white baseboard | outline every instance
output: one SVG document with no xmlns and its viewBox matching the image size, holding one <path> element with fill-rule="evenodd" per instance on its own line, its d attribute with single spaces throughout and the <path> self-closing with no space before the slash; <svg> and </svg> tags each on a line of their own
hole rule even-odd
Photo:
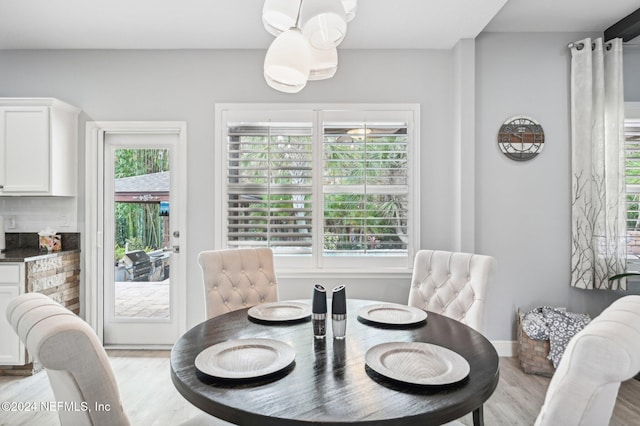
<svg viewBox="0 0 640 426">
<path fill-rule="evenodd" d="M 491 341 L 497 352 L 499 357 L 515 357 L 517 354 L 517 341 L 512 341 L 499 340 L 495 341 Z"/>
</svg>

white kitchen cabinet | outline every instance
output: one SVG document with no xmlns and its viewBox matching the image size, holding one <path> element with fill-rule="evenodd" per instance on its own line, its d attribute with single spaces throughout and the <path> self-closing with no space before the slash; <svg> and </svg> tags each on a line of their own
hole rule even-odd
<svg viewBox="0 0 640 426">
<path fill-rule="evenodd" d="M 25 282 L 24 263 L 4 263 L 0 265 L 0 365 L 25 365 L 25 347 L 16 334 L 6 318 L 6 310 L 7 306 L 11 300 L 24 292 Z"/>
<path fill-rule="evenodd" d="M 77 196 L 77 139 L 79 109 L 59 100 L 51 98 L 0 98 L 0 195 L 9 196 L 25 195 L 34 196 Z"/>
</svg>

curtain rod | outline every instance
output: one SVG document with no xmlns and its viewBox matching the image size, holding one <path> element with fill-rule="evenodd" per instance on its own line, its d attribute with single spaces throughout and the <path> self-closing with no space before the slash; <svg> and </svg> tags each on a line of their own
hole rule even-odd
<svg viewBox="0 0 640 426">
<path fill-rule="evenodd" d="M 580 42 L 570 42 L 567 47 L 571 49 L 575 47 L 578 51 L 582 50 L 584 47 L 584 43 Z M 607 41 L 604 45 L 606 50 L 610 50 L 612 47 L 612 43 Z M 591 48 L 592 46 L 592 51 L 595 47 L 595 43 L 592 43 Z"/>
</svg>

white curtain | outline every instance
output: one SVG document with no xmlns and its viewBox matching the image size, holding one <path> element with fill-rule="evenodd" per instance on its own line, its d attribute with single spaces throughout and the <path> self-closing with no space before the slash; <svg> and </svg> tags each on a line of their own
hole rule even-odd
<svg viewBox="0 0 640 426">
<path fill-rule="evenodd" d="M 587 289 L 626 289 L 626 280 L 609 281 L 609 277 L 626 271 L 626 217 L 624 127 L 623 72 L 622 65 L 622 39 L 616 39 L 604 43 L 601 38 L 593 40 L 587 38 L 573 44 L 571 68 L 572 206 L 572 245 L 571 286 Z"/>
</svg>

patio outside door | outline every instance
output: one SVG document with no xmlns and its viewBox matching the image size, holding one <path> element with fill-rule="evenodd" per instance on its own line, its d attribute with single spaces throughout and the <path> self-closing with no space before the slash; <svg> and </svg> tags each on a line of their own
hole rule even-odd
<svg viewBox="0 0 640 426">
<path fill-rule="evenodd" d="M 160 347 L 173 344 L 180 334 L 186 313 L 184 307 L 184 280 L 177 279 L 184 269 L 180 253 L 181 231 L 179 217 L 185 214 L 185 203 L 181 203 L 177 196 L 185 172 L 178 162 L 180 134 L 174 131 L 148 132 L 106 131 L 104 135 L 103 164 L 103 209 L 102 292 L 102 324 L 104 345 L 115 347 Z"/>
</svg>

